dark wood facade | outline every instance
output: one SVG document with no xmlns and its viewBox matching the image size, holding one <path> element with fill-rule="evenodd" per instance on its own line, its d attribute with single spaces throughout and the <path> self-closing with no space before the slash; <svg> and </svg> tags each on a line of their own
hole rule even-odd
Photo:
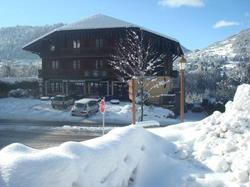
<svg viewBox="0 0 250 187">
<path fill-rule="evenodd" d="M 155 49 L 160 53 L 166 54 L 166 57 L 162 63 L 164 64 L 164 71 L 160 71 L 159 76 L 166 76 L 171 77 L 173 73 L 172 67 L 174 59 L 183 54 L 180 45 L 177 41 L 166 38 L 138 27 L 122 28 L 106 28 L 84 29 L 65 29 L 67 30 L 59 29 L 54 31 L 26 45 L 24 49 L 37 54 L 42 58 L 42 69 L 39 74 L 43 81 L 43 95 L 52 95 L 59 94 L 76 95 L 91 96 L 95 95 L 102 96 L 108 96 L 127 97 L 127 87 L 126 83 L 119 82 L 108 62 L 111 55 L 115 53 L 117 44 L 121 39 L 125 39 L 127 29 L 131 29 L 144 35 L 144 37 L 153 41 Z"/>
</svg>

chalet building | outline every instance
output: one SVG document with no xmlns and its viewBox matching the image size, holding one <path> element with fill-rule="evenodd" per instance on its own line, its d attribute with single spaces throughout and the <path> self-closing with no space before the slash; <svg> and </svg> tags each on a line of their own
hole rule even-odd
<svg viewBox="0 0 250 187">
<path fill-rule="evenodd" d="M 119 98 L 128 98 L 128 86 L 126 82 L 121 82 L 107 62 L 110 56 L 115 53 L 116 47 L 118 42 L 125 38 L 126 29 L 131 29 L 142 34 L 153 41 L 154 45 L 158 52 L 166 53 L 166 57 L 163 62 L 165 68 L 157 75 L 170 80 L 176 75 L 172 68 L 174 60 L 178 57 L 183 54 L 182 50 L 178 41 L 167 36 L 157 33 L 134 24 L 129 23 L 109 16 L 99 14 L 88 18 L 78 22 L 63 26 L 34 40 L 23 47 L 24 50 L 30 51 L 40 56 L 42 60 L 42 68 L 39 72 L 39 77 L 41 78 L 42 94 L 48 96 L 53 96 L 57 94 L 88 96 L 107 96 Z M 176 85 L 167 87 L 164 93 L 171 91 Z"/>
</svg>

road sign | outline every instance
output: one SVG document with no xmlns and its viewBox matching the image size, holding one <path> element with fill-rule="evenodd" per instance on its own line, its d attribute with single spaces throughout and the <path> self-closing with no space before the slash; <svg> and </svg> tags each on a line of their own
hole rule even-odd
<svg viewBox="0 0 250 187">
<path fill-rule="evenodd" d="M 100 102 L 100 112 L 102 113 L 103 117 L 103 127 L 102 134 L 104 135 L 105 119 L 105 99 L 103 98 Z"/>
<path fill-rule="evenodd" d="M 105 112 L 105 100 L 103 98 L 100 103 L 100 112 L 103 113 Z"/>
</svg>

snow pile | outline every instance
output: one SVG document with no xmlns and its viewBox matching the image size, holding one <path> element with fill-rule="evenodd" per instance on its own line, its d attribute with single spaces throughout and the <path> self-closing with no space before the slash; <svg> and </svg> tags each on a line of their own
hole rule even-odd
<svg viewBox="0 0 250 187">
<path fill-rule="evenodd" d="M 10 186 L 17 187 L 22 186 L 29 187 L 48 187 L 53 186 L 68 187 L 85 186 L 83 187 L 94 186 L 127 186 L 132 184 L 135 180 L 135 175 L 141 175 L 142 180 L 137 180 L 138 183 L 144 183 L 146 178 L 142 177 L 149 167 L 144 163 L 154 164 L 160 158 L 168 159 L 169 155 L 175 151 L 175 145 L 158 137 L 140 127 L 126 127 L 124 128 L 117 128 L 107 135 L 96 139 L 80 143 L 72 142 L 67 142 L 57 147 L 39 151 L 20 144 L 13 144 L 6 147 L 0 151 L 0 187 Z M 167 154 L 160 152 L 163 148 L 169 151 Z M 155 153 L 161 153 L 157 156 L 154 156 Z M 157 158 L 155 162 L 153 158 Z M 147 171 L 144 176 L 147 176 Z"/>
<path fill-rule="evenodd" d="M 206 167 L 210 171 L 204 175 L 201 175 L 201 178 L 193 177 L 192 178 L 191 186 L 250 186 L 250 85 L 244 85 L 238 86 L 233 102 L 231 101 L 226 104 L 226 111 L 223 113 L 217 112 L 205 119 L 199 122 L 193 123 L 185 123 L 175 126 L 168 127 L 163 130 L 161 129 L 153 129 L 152 132 L 172 141 L 176 145 L 178 150 L 177 153 L 178 158 L 184 160 L 192 160 Z"/>
<path fill-rule="evenodd" d="M 193 146 L 194 151 L 193 153 L 195 158 L 205 164 L 215 172 L 220 172 L 228 174 L 230 178 L 231 182 L 239 182 L 243 183 L 247 182 L 250 186 L 249 176 L 250 178 L 250 85 L 242 85 L 238 87 L 238 88 L 233 101 L 226 104 L 226 109 L 225 113 L 216 112 L 212 115 L 204 120 L 198 125 L 195 128 L 199 130 Z"/>
</svg>

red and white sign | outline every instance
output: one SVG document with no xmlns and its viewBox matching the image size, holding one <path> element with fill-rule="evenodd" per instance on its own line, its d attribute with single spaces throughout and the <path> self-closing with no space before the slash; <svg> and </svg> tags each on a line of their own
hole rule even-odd
<svg viewBox="0 0 250 187">
<path fill-rule="evenodd" d="M 105 112 L 105 100 L 103 98 L 100 102 L 100 112 L 103 113 Z"/>
</svg>

